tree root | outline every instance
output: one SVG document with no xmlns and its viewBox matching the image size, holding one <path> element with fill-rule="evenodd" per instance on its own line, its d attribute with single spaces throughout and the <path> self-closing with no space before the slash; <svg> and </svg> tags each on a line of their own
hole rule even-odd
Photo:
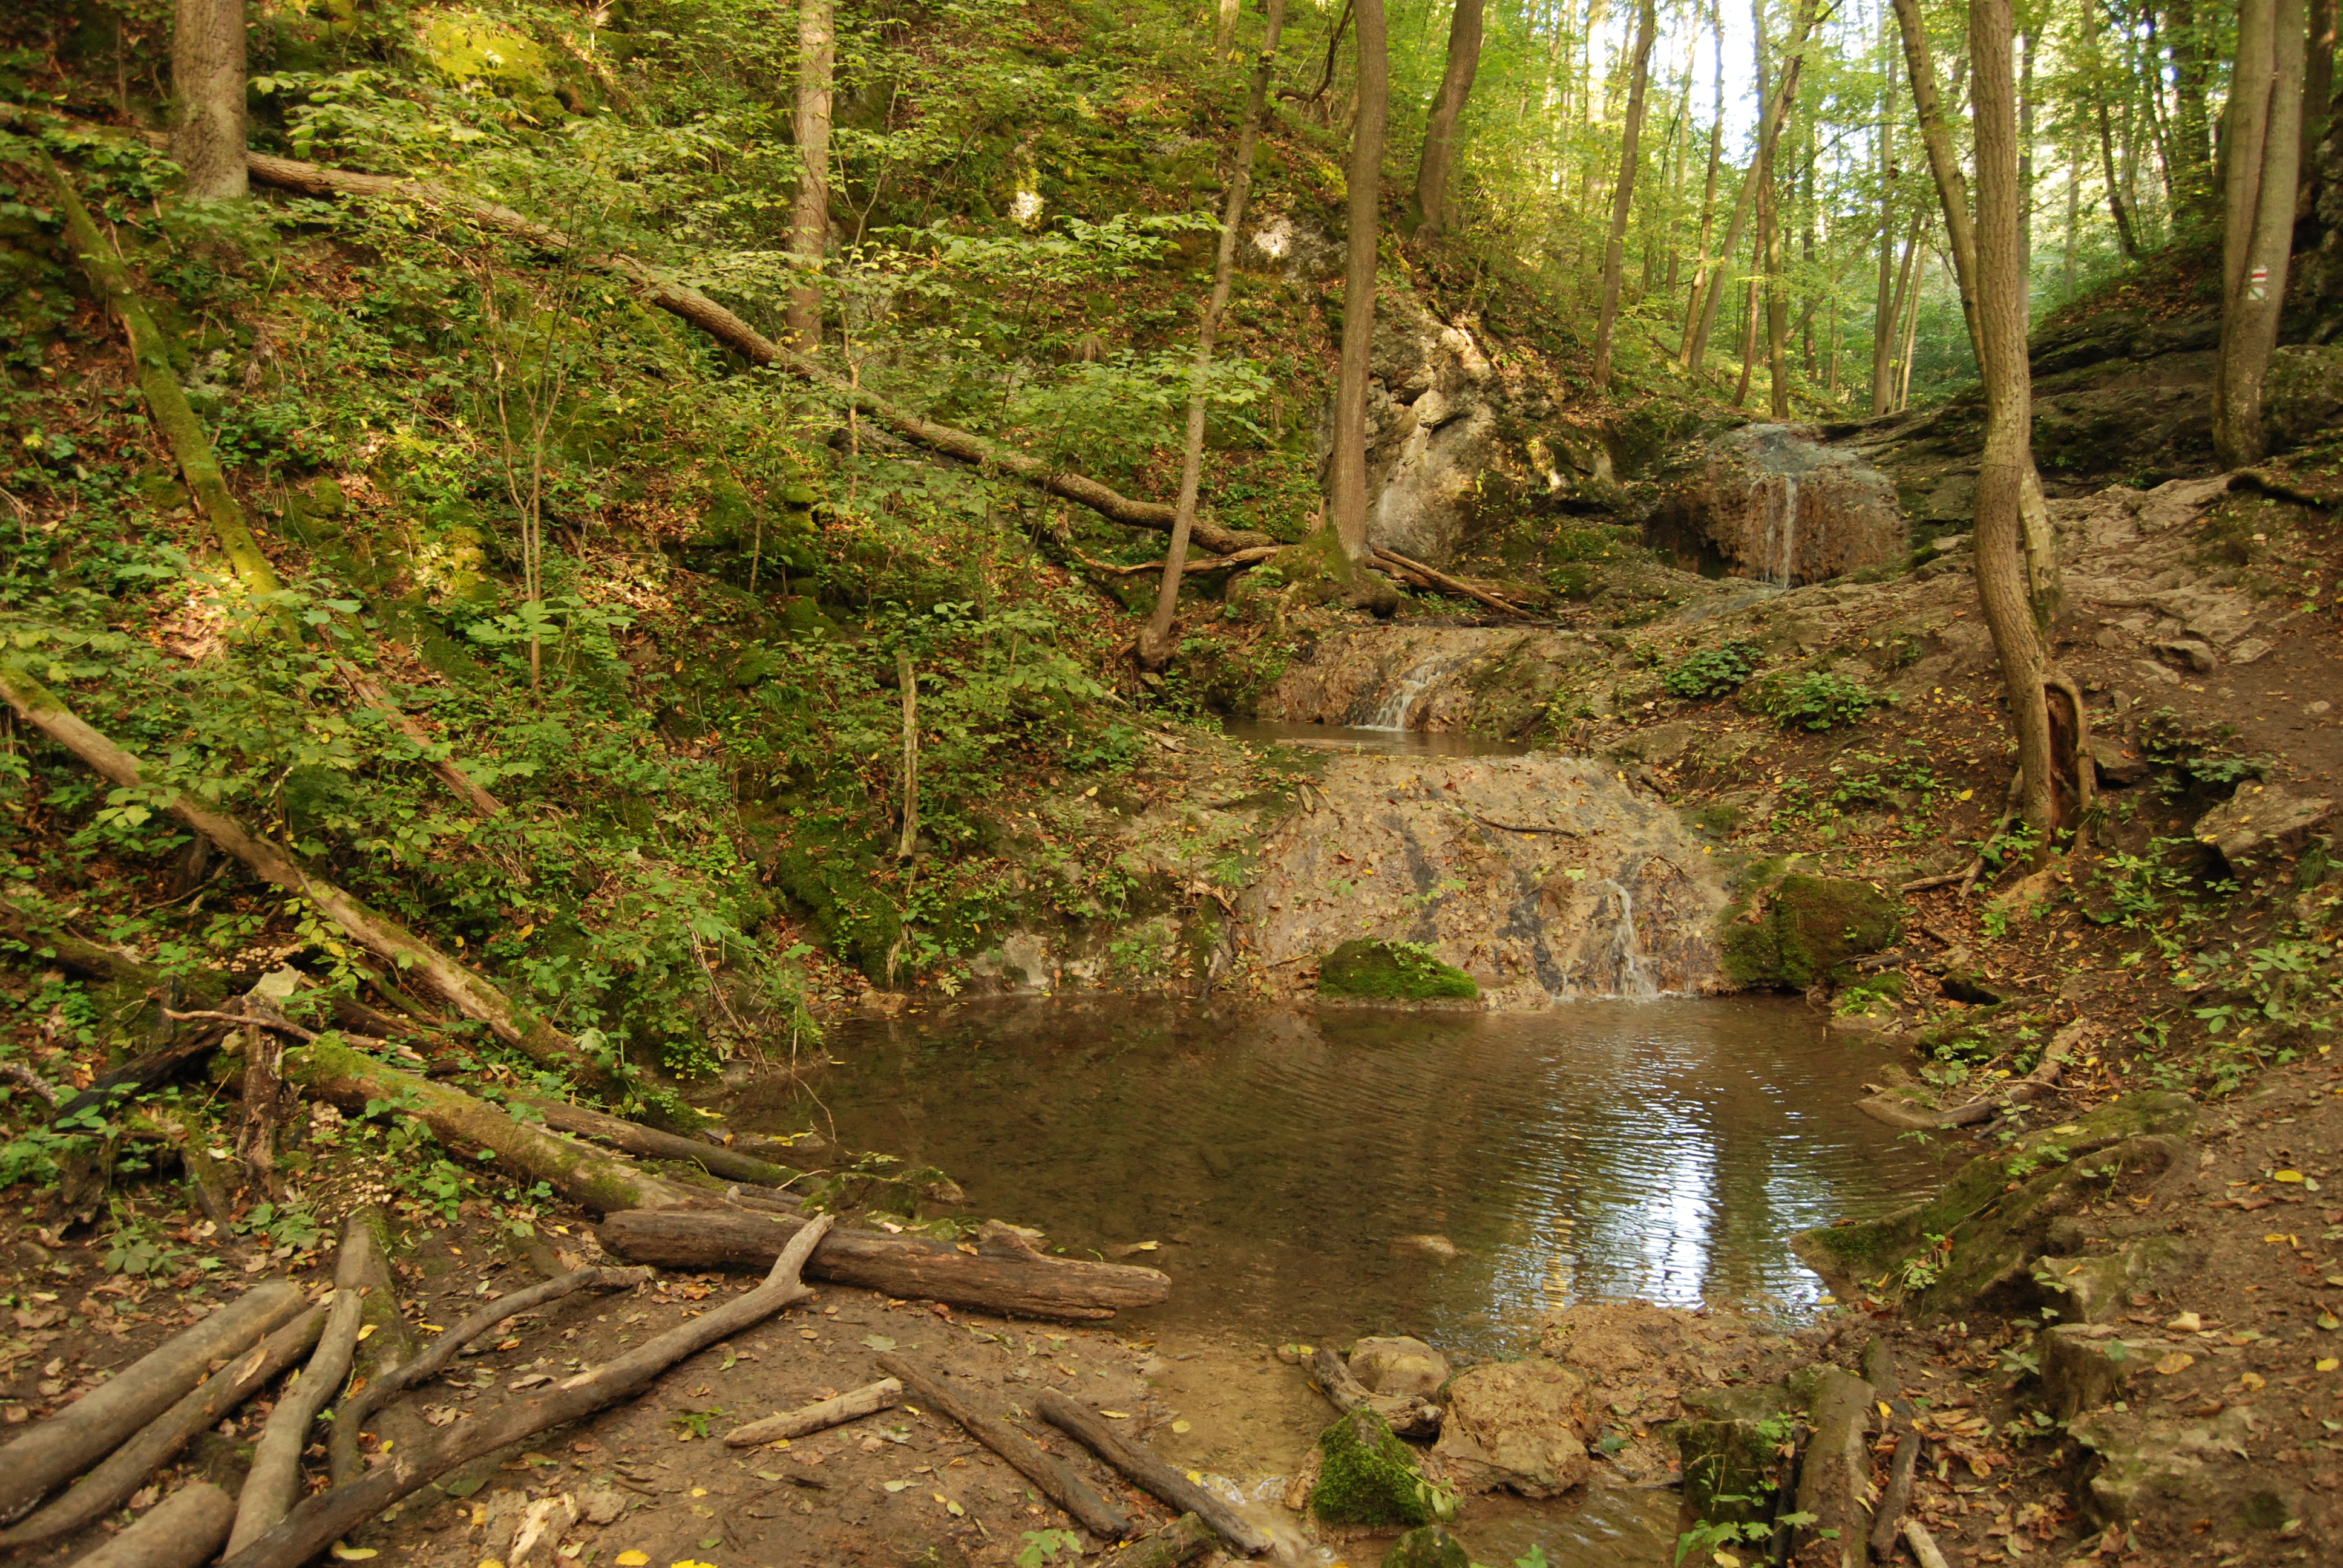
<svg viewBox="0 0 2343 1568">
<path fill-rule="evenodd" d="M 266 1531 L 288 1512 L 301 1491 L 300 1459 L 317 1415 L 339 1391 L 349 1371 L 360 1324 L 360 1282 L 376 1241 L 371 1231 L 361 1220 L 347 1226 L 337 1260 L 336 1287 L 320 1340 L 310 1360 L 277 1401 L 256 1445 L 251 1466 L 238 1497 L 236 1519 L 226 1550 L 231 1555 Z"/>
</svg>

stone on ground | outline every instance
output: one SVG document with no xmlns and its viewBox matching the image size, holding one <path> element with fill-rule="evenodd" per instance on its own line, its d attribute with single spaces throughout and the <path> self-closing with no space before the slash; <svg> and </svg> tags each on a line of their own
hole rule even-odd
<svg viewBox="0 0 2343 1568">
<path fill-rule="evenodd" d="M 1553 1496 L 1584 1482 L 1593 1465 L 1579 1432 L 1588 1422 L 1586 1379 L 1553 1360 L 1536 1359 L 1485 1364 L 1455 1376 L 1447 1385 L 1445 1415 L 1434 1453 L 1445 1475 L 1464 1492 L 1476 1493 L 1503 1488 L 1534 1499 Z"/>
<path fill-rule="evenodd" d="M 1362 1406 L 1347 1412 L 1323 1432 L 1316 1442 L 1320 1473 L 1308 1500 L 1312 1513 L 1322 1523 L 1339 1524 L 1419 1526 L 1454 1519 L 1455 1498 L 1425 1476 L 1417 1455 L 1394 1435 L 1387 1422 L 1371 1408 Z"/>
<path fill-rule="evenodd" d="M 1353 1376 L 1375 1394 L 1433 1398 L 1451 1375 L 1451 1368 L 1443 1354 L 1423 1342 L 1409 1336 L 1362 1338 L 1353 1347 L 1346 1363 Z"/>
</svg>

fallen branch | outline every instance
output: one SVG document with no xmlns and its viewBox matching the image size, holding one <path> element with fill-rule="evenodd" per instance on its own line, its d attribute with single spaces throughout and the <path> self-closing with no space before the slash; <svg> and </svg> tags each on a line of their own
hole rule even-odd
<svg viewBox="0 0 2343 1568">
<path fill-rule="evenodd" d="M 556 1100 L 533 1098 L 523 1102 L 543 1114 L 545 1125 L 558 1131 L 593 1138 L 630 1154 L 695 1163 L 712 1175 L 779 1191 L 803 1174 L 798 1171 L 695 1139 L 660 1131 L 584 1107 Z"/>
<path fill-rule="evenodd" d="M 358 1444 L 365 1412 L 352 1413 L 368 1390 L 418 1359 L 418 1347 L 401 1313 L 388 1263 L 393 1236 L 388 1214 L 378 1203 L 357 1210 L 351 1221 L 367 1229 L 370 1242 L 350 1261 L 352 1282 L 359 1292 L 361 1325 L 351 1365 L 348 1392 L 335 1403 L 335 1420 L 329 1439 L 329 1473 L 336 1485 L 350 1478 L 359 1468 Z"/>
<path fill-rule="evenodd" d="M 72 1488 L 22 1523 L 0 1534 L 0 1548 L 12 1549 L 43 1543 L 82 1529 L 120 1507 L 197 1435 L 221 1421 L 308 1352 L 322 1332 L 327 1312 L 310 1307 L 231 1362 L 148 1423 Z"/>
<path fill-rule="evenodd" d="M 348 1111 L 363 1112 L 369 1101 L 382 1101 L 423 1121 L 443 1145 L 458 1150 L 488 1149 L 518 1171 L 551 1184 L 566 1197 L 597 1212 L 691 1207 L 714 1201 L 649 1174 L 633 1165 L 517 1120 L 498 1107 L 450 1085 L 392 1068 L 346 1045 L 323 1039 L 286 1054 L 281 1067 L 287 1080 Z"/>
<path fill-rule="evenodd" d="M 2095 1027 L 2087 1019 L 2077 1019 L 2061 1029 L 2044 1050 L 2035 1070 L 2022 1079 L 1956 1108 L 1933 1111 L 1885 1092 L 1857 1101 L 1855 1108 L 1891 1126 L 1907 1130 L 1942 1130 L 1985 1121 L 2015 1105 L 2029 1102 L 2052 1091 L 2077 1042 Z"/>
<path fill-rule="evenodd" d="M 239 823 L 174 790 L 164 803 L 172 815 L 238 859 L 264 880 L 309 901 L 358 944 L 396 968 L 420 976 L 450 1004 L 544 1066 L 576 1073 L 597 1084 L 608 1085 L 608 1074 L 570 1040 L 538 1018 L 525 1016 L 488 980 L 323 879 L 311 876 L 281 849 L 246 831 Z M 61 700 L 20 668 L 0 669 L 0 692 L 23 718 L 119 788 L 140 789 L 145 785 L 141 761 L 76 717 Z"/>
<path fill-rule="evenodd" d="M 1169 1296 L 1170 1279 L 1153 1269 L 1045 1256 L 1033 1249 L 1009 1226 L 987 1225 L 968 1251 L 940 1241 L 845 1229 L 833 1233 L 813 1258 L 809 1267 L 819 1277 L 883 1291 L 892 1297 L 935 1299 L 1007 1314 L 1067 1319 L 1108 1319 L 1118 1310 L 1158 1304 Z M 618 1255 L 667 1267 L 697 1269 L 758 1264 L 779 1250 L 804 1221 L 795 1216 L 704 1209 L 687 1211 L 612 1213 L 598 1230 L 603 1247 Z"/>
<path fill-rule="evenodd" d="M 345 1423 L 353 1432 L 399 1392 L 428 1382 L 454 1361 L 464 1347 L 498 1324 L 581 1290 L 620 1290 L 637 1287 L 656 1277 L 649 1268 L 589 1267 L 577 1270 L 494 1299 L 437 1337 L 427 1352 L 355 1392 L 337 1412 L 337 1432 Z"/>
<path fill-rule="evenodd" d="M 72 1568 L 197 1568 L 214 1555 L 228 1531 L 237 1505 L 220 1486 L 199 1480 L 181 1488 L 120 1533 L 77 1561 Z"/>
<path fill-rule="evenodd" d="M 1959 870 L 1916 879 L 1899 885 L 1898 892 L 1907 894 L 1927 890 L 1965 881 L 1976 872 L 1973 865 Z"/>
<path fill-rule="evenodd" d="M 1238 550 L 1220 556 L 1189 559 L 1183 563 L 1182 576 L 1241 568 L 1270 559 L 1289 547 L 1282 545 L 1266 545 Z M 1131 565 L 1120 565 L 1098 561 L 1076 552 L 1082 565 L 1092 570 L 1119 578 L 1130 578 L 1161 573 L 1164 568 L 1165 561 L 1158 560 Z"/>
<path fill-rule="evenodd" d="M 1097 1493 L 1081 1474 L 1000 1419 L 979 1413 L 920 1367 L 890 1352 L 876 1358 L 879 1368 L 901 1382 L 909 1392 L 954 1421 L 1027 1478 L 1088 1530 L 1108 1540 L 1121 1540 L 1134 1533 L 1131 1521 Z"/>
<path fill-rule="evenodd" d="M 538 1395 L 512 1400 L 480 1416 L 459 1422 L 422 1450 L 397 1452 L 357 1481 L 312 1495 L 260 1539 L 226 1559 L 222 1568 L 298 1568 L 337 1539 L 448 1471 L 544 1431 L 572 1422 L 639 1391 L 666 1371 L 707 1347 L 765 1320 L 811 1293 L 799 1277 L 805 1260 L 831 1223 L 825 1215 L 805 1227 L 779 1256 L 762 1285 L 654 1338 L 618 1360 L 578 1373 Z"/>
<path fill-rule="evenodd" d="M 1873 1559 L 1884 1563 L 1892 1556 L 1903 1516 L 1909 1504 L 1922 1436 L 1906 1422 L 1897 1436 L 1896 1447 L 1891 1462 L 1889 1479 L 1874 1513 L 1868 1543 Z"/>
<path fill-rule="evenodd" d="M 1906 1520 L 1903 1528 L 1904 1538 L 1909 1545 L 1920 1568 L 1949 1568 L 1947 1562 L 1933 1537 L 1919 1520 Z"/>
<path fill-rule="evenodd" d="M 397 706 L 379 684 L 345 663 L 339 671 L 345 682 L 360 700 L 379 712 L 417 749 L 426 764 L 451 790 L 467 800 L 479 816 L 491 817 L 503 813 L 505 806 L 454 762 L 439 742 L 424 730 L 419 723 Z"/>
<path fill-rule="evenodd" d="M 0 1451 L 0 1520 L 18 1515 L 56 1485 L 89 1467 L 168 1410 L 206 1378 L 211 1362 L 241 1353 L 303 1309 L 300 1291 L 282 1282 L 269 1282 L 256 1288 L 168 1341 L 55 1416 L 34 1426 Z"/>
<path fill-rule="evenodd" d="M 1412 1396 L 1376 1395 L 1369 1391 L 1352 1375 L 1342 1359 L 1330 1348 L 1321 1347 L 1312 1360 L 1312 1375 L 1325 1396 L 1343 1412 L 1365 1404 L 1382 1416 L 1396 1434 L 1404 1437 L 1430 1437 L 1439 1433 L 1443 1413 L 1439 1406 Z"/>
<path fill-rule="evenodd" d="M 781 1439 L 790 1439 L 824 1430 L 900 1405 L 904 1385 L 892 1376 L 790 1412 L 775 1414 L 734 1430 L 724 1438 L 729 1447 L 748 1447 Z"/>
<path fill-rule="evenodd" d="M 1082 1442 L 1126 1478 L 1176 1510 L 1201 1519 L 1239 1552 L 1249 1556 L 1266 1552 L 1273 1543 L 1272 1537 L 1241 1516 L 1221 1498 L 1178 1470 L 1125 1442 L 1097 1412 L 1081 1405 L 1055 1389 L 1044 1387 L 1038 1397 L 1037 1410 L 1043 1419 Z"/>
<path fill-rule="evenodd" d="M 1378 548 L 1374 553 L 1376 558 L 1419 577 L 1441 590 L 1470 598 L 1510 618 L 1526 618 L 1528 612 L 1521 607 L 1489 591 L 1390 550 Z"/>
<path fill-rule="evenodd" d="M 374 1242 L 372 1231 L 359 1220 L 347 1226 L 337 1260 L 336 1287 L 319 1342 L 309 1361 L 280 1395 L 257 1440 L 248 1474 L 238 1495 L 235 1523 L 226 1551 L 232 1555 L 266 1531 L 287 1513 L 301 1492 L 300 1458 L 308 1444 L 310 1426 L 340 1389 L 348 1372 L 360 1325 L 360 1280 Z"/>
</svg>

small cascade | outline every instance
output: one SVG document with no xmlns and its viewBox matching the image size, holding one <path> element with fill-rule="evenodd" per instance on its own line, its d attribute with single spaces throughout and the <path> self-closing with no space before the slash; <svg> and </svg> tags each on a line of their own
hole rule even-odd
<svg viewBox="0 0 2343 1568">
<path fill-rule="evenodd" d="M 1600 885 L 1608 889 L 1617 900 L 1617 918 L 1606 940 L 1608 967 L 1614 979 L 1613 994 L 1629 1000 L 1648 1000 L 1659 997 L 1663 992 L 1645 968 L 1643 945 L 1635 925 L 1634 899 L 1622 883 L 1608 878 Z"/>
<path fill-rule="evenodd" d="M 1401 732 L 1413 728 L 1410 722 L 1418 702 L 1453 669 L 1457 662 L 1453 656 L 1434 655 L 1419 660 L 1406 670 L 1400 679 L 1386 690 L 1373 715 L 1359 724 L 1358 728 Z"/>
<path fill-rule="evenodd" d="M 1822 444 L 1813 427 L 1753 423 L 1698 447 L 1699 465 L 1666 492 L 1644 527 L 1652 541 L 1674 553 L 1680 564 L 1708 574 L 1738 576 L 1784 589 L 1888 563 L 1906 548 L 1906 526 L 1892 483 L 1857 452 Z"/>
<path fill-rule="evenodd" d="M 1776 586 L 1786 588 L 1794 585 L 1796 562 L 1799 482 L 1796 473 L 1784 473 L 1778 476 L 1781 481 L 1779 510 L 1772 519 L 1768 540 L 1768 555 L 1773 566 L 1771 578 Z"/>
</svg>

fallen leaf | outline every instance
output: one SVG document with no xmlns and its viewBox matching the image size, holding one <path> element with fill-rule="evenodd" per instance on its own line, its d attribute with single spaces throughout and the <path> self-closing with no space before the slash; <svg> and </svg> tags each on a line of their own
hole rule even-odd
<svg viewBox="0 0 2343 1568">
<path fill-rule="evenodd" d="M 337 1542 L 331 1549 L 331 1556 L 345 1561 L 362 1561 L 371 1559 L 377 1555 L 377 1548 L 353 1548 Z"/>
<path fill-rule="evenodd" d="M 917 1483 L 908 1480 L 893 1480 L 883 1483 L 883 1489 L 890 1493 L 899 1493 L 908 1489 Z"/>
<path fill-rule="evenodd" d="M 1192 1423 L 1184 1420 L 1174 1420 L 1171 1424 L 1171 1430 L 1175 1433 L 1184 1433 L 1192 1430 Z"/>
<path fill-rule="evenodd" d="M 694 1498 L 702 1497 L 708 1494 L 708 1488 L 696 1486 L 689 1489 L 689 1495 Z"/>
<path fill-rule="evenodd" d="M 2343 1362 L 2335 1357 L 2324 1357 L 2315 1362 L 2315 1370 L 2320 1372 L 2330 1372 L 2336 1371 L 2339 1365 L 2343 1365 Z"/>
<path fill-rule="evenodd" d="M 640 1550 L 628 1550 L 618 1554 L 614 1560 L 617 1568 L 641 1568 L 649 1562 L 648 1553 Z"/>
<path fill-rule="evenodd" d="M 2194 1312 L 2185 1312 L 2169 1320 L 2165 1326 L 2167 1330 L 2182 1332 L 2200 1332 L 2203 1326 L 2200 1315 Z"/>
<path fill-rule="evenodd" d="M 875 1352 L 890 1352 L 897 1347 L 897 1341 L 888 1336 L 874 1333 L 864 1337 L 861 1342 L 868 1348 Z"/>
<path fill-rule="evenodd" d="M 2332 1312 L 2323 1312 L 2315 1321 L 2317 1327 L 2323 1331 L 2333 1332 L 2338 1329 L 2343 1329 L 2343 1320 L 2339 1320 Z"/>
<path fill-rule="evenodd" d="M 361 1325 L 356 1336 L 358 1342 L 362 1342 L 375 1332 L 378 1325 L 371 1323 Z"/>
<path fill-rule="evenodd" d="M 2155 1369 L 2159 1374 L 2168 1376 L 2177 1374 L 2193 1365 L 2195 1358 L 2186 1352 L 2175 1352 L 2166 1355 L 2156 1363 Z"/>
<path fill-rule="evenodd" d="M 2248 1371 L 2241 1373 L 2237 1381 L 2238 1386 L 2251 1392 L 2258 1392 L 2267 1387 L 2267 1382 L 2260 1374 Z"/>
<path fill-rule="evenodd" d="M 2305 1179 L 2302 1173 L 2298 1171 L 2289 1169 L 2274 1171 L 2272 1177 L 2274 1181 L 2284 1183 L 2302 1183 Z"/>
<path fill-rule="evenodd" d="M 1109 1410 L 1102 1410 L 1099 1412 L 1107 1417 L 1119 1420 L 1129 1419 L 1129 1412 Z"/>
</svg>

